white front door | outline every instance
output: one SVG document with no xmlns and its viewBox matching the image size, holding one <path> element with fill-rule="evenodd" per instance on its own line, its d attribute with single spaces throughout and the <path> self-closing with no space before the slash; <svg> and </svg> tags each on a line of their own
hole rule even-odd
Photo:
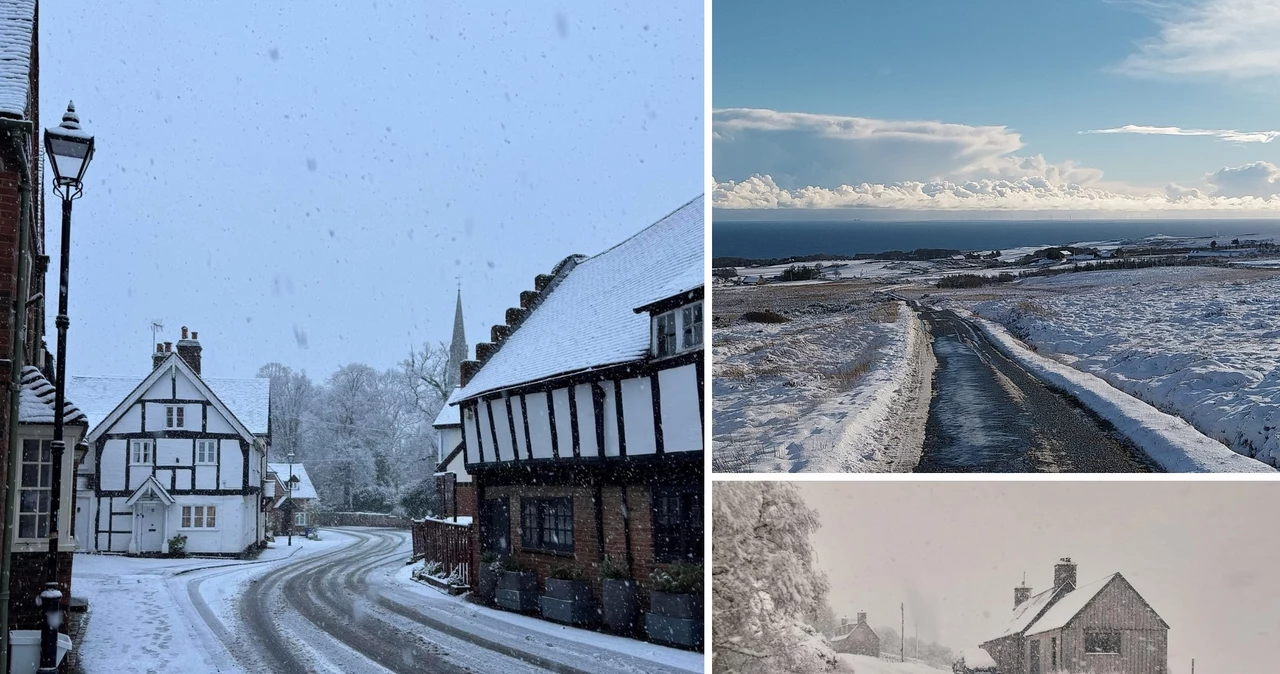
<svg viewBox="0 0 1280 674">
<path fill-rule="evenodd" d="M 165 505 L 158 501 L 140 501 L 136 504 L 140 514 L 138 521 L 140 527 L 139 534 L 139 552 L 145 553 L 150 552 L 158 553 L 162 551 L 164 540 L 164 519 L 166 511 Z"/>
<path fill-rule="evenodd" d="M 90 500 L 89 496 L 77 496 L 73 534 L 75 538 L 77 551 L 91 551 L 92 533 L 91 528 L 92 524 Z"/>
</svg>

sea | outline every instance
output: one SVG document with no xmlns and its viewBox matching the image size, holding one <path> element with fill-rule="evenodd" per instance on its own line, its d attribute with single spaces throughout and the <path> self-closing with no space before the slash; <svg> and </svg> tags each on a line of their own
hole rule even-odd
<svg viewBox="0 0 1280 674">
<path fill-rule="evenodd" d="M 1225 242 L 1236 238 L 1280 240 L 1280 220 L 1194 220 L 1123 219 L 1119 220 L 879 221 L 851 220 L 837 221 L 744 222 L 716 220 L 712 227 L 712 257 L 740 257 L 764 259 L 817 254 L 848 255 L 896 250 L 907 251 L 924 248 L 970 251 L 1061 245 L 1080 242 L 1131 240 L 1157 235 L 1185 238 L 1213 237 Z"/>
</svg>

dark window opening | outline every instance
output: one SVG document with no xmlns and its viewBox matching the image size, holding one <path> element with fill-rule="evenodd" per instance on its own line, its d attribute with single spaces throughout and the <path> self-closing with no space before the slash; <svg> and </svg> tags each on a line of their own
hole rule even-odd
<svg viewBox="0 0 1280 674">
<path fill-rule="evenodd" d="M 1120 654 L 1121 638 L 1119 631 L 1085 631 L 1085 652 L 1093 654 Z"/>
<path fill-rule="evenodd" d="M 522 548 L 526 549 L 573 553 L 574 549 L 573 506 L 572 499 L 568 497 L 555 498 L 521 499 L 521 530 Z"/>
<path fill-rule="evenodd" d="M 701 560 L 703 555 L 703 516 L 700 490 L 693 488 L 655 488 L 653 499 L 653 529 L 655 558 L 660 562 L 686 561 L 691 562 Z"/>
</svg>

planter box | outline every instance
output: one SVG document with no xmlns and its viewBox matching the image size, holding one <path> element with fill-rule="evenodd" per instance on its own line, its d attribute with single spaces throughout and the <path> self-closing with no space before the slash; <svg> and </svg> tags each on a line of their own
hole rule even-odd
<svg viewBox="0 0 1280 674">
<path fill-rule="evenodd" d="M 496 602 L 498 606 L 509 610 L 523 613 L 537 611 L 539 607 L 536 574 L 532 571 L 507 571 L 499 574 L 496 592 Z"/>
<path fill-rule="evenodd" d="M 491 563 L 481 563 L 479 569 L 477 587 L 473 595 L 478 600 L 483 603 L 489 604 L 493 603 L 497 584 L 497 579 L 498 573 L 490 569 Z"/>
<path fill-rule="evenodd" d="M 574 625 L 595 624 L 599 615 L 590 583 L 586 581 L 579 581 L 548 579 L 546 583 L 546 592 L 540 600 L 543 618 L 557 622 Z"/>
<path fill-rule="evenodd" d="M 638 617 L 639 613 L 638 583 L 633 580 L 604 579 L 602 583 L 603 587 L 603 607 L 602 616 L 604 624 L 609 630 L 624 634 L 632 634 L 636 632 L 639 625 Z"/>
<path fill-rule="evenodd" d="M 657 642 L 692 648 L 701 648 L 703 636 L 703 612 L 702 597 L 698 595 L 651 592 L 650 611 L 646 616 L 646 631 L 650 639 Z"/>
</svg>

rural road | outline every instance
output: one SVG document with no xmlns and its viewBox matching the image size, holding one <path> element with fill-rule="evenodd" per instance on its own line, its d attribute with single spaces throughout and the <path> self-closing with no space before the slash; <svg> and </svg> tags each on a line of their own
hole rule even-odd
<svg viewBox="0 0 1280 674">
<path fill-rule="evenodd" d="M 951 311 L 921 308 L 919 313 L 932 335 L 937 364 L 922 456 L 915 472 L 1148 472 L 1152 469 L 1145 456 L 1118 436 L 1104 428 L 1093 415 L 1059 393 L 1050 389 L 1001 353 L 981 333 Z"/>
<path fill-rule="evenodd" d="M 250 583 L 240 603 L 241 628 L 230 647 L 246 671 L 270 671 L 288 674 L 323 671 L 344 673 L 379 671 L 443 674 L 493 672 L 512 674 L 555 672 L 562 674 L 638 674 L 642 672 L 685 672 L 648 660 L 558 635 L 564 631 L 556 625 L 517 616 L 497 617 L 492 612 L 434 592 L 416 592 L 394 576 L 404 570 L 411 548 L 407 531 L 348 528 L 324 530 L 324 535 L 351 538 L 351 543 L 274 569 Z"/>
</svg>

